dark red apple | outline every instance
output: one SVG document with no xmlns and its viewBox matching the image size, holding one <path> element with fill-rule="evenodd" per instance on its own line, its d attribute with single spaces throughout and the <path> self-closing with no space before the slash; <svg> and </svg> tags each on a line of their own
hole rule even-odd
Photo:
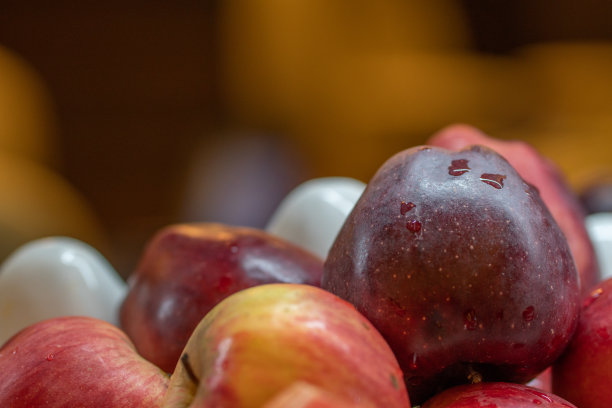
<svg viewBox="0 0 612 408">
<path fill-rule="evenodd" d="M 527 408 L 531 407 L 536 408 L 577 408 L 576 406 L 553 394 L 520 384 L 498 382 L 496 383 L 482 383 L 467 385 L 460 385 L 447 390 L 435 396 L 423 404 L 422 408 Z"/>
<path fill-rule="evenodd" d="M 553 363 L 568 343 L 576 327 L 579 309 L 579 283 L 575 265 L 566 240 L 535 188 L 525 182 L 505 159 L 486 147 L 476 146 L 456 152 L 424 145 L 401 152 L 392 157 L 377 171 L 338 234 L 325 263 L 322 287 L 353 303 L 380 331 L 392 347 L 403 370 L 411 401 L 418 404 L 438 391 L 457 384 L 480 380 L 526 382 Z"/>
<path fill-rule="evenodd" d="M 518 140 L 501 140 L 489 137 L 479 130 L 467 125 L 453 125 L 439 132 L 430 139 L 427 144 L 457 151 L 470 145 L 481 145 L 491 148 L 508 160 L 524 180 L 537 188 L 542 199 L 545 203 L 565 235 L 574 258 L 578 272 L 581 278 L 582 295 L 588 294 L 591 288 L 600 281 L 601 276 L 594 249 L 585 226 L 585 212 L 578 196 L 574 193 L 565 180 L 564 176 L 555 164 L 541 154 L 527 142 Z"/>
<path fill-rule="evenodd" d="M 0 407 L 15 408 L 47 407 L 146 408 L 160 407 L 169 382 L 167 374 L 137 354 L 133 344 L 121 330 L 107 322 L 93 318 L 72 316 L 48 319 L 27 327 L 8 340 L 0 349 Z"/>
<path fill-rule="evenodd" d="M 589 295 L 585 297 L 577 330 L 567 350 L 553 366 L 552 385 L 553 392 L 565 398 L 580 407 L 599 408 L 607 408 L 612 407 L 612 277 L 599 284 Z"/>
<path fill-rule="evenodd" d="M 256 229 L 204 223 L 171 225 L 159 231 L 149 242 L 134 273 L 130 276 L 128 294 L 121 307 L 120 314 L 121 326 L 130 337 L 142 355 L 169 373 L 174 369 L 181 352 L 193 330 L 208 311 L 227 296 L 242 289 L 266 283 L 303 283 L 319 286 L 323 267 L 322 260 L 310 253 L 288 242 Z"/>
</svg>

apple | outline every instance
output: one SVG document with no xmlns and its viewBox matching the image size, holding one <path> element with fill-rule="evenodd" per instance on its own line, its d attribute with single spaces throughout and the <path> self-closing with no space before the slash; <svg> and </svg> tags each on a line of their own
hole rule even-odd
<svg viewBox="0 0 612 408">
<path fill-rule="evenodd" d="M 576 406 L 555 395 L 548 392 L 544 392 L 535 388 L 520 384 L 499 382 L 483 383 L 465 385 L 460 385 L 449 389 L 435 396 L 422 405 L 422 408 L 526 408 L 530 407 L 547 408 L 577 408 Z"/>
<path fill-rule="evenodd" d="M 341 229 L 325 261 L 322 287 L 350 302 L 374 324 L 393 349 L 403 370 L 410 398 L 416 405 L 449 386 L 480 380 L 493 381 L 526 382 L 551 365 L 567 345 L 577 325 L 580 299 L 578 275 L 566 239 L 535 189 L 523 180 L 509 163 L 494 151 L 483 146 L 473 146 L 457 152 L 429 146 L 418 146 L 395 154 L 376 172 Z"/>
<path fill-rule="evenodd" d="M 14 336 L 0 348 L 0 406 L 13 408 L 48 407 L 91 407 L 102 408 L 159 407 L 168 384 L 168 376 L 161 370 L 138 355 L 132 343 L 121 330 L 105 321 L 89 317 L 73 316 L 48 319 L 27 327 Z"/>
<path fill-rule="evenodd" d="M 554 163 L 542 155 L 532 146 L 525 141 L 515 140 L 501 140 L 489 137 L 479 130 L 467 125 L 453 125 L 444 129 L 425 142 L 430 145 L 456 150 L 472 145 L 484 145 L 494 150 L 508 160 L 524 180 L 536 187 L 540 195 L 565 235 L 574 258 L 578 272 L 581 278 L 581 286 L 583 295 L 589 293 L 591 288 L 601 280 L 599 268 L 593 245 L 585 226 L 585 211 L 578 197 L 574 193 L 566 182 L 563 175 Z"/>
<path fill-rule="evenodd" d="M 596 408 L 601 407 L 612 408 L 612 277 L 599 284 L 584 300 L 577 330 L 569 346 L 559 360 L 553 365 L 552 388 L 554 392 L 580 407 Z"/>
<path fill-rule="evenodd" d="M 330 393 L 340 400 L 364 407 L 410 407 L 409 398 L 402 380 L 402 373 L 395 357 L 380 333 L 350 304 L 323 289 L 309 285 L 277 283 L 262 285 L 242 290 L 224 299 L 202 319 L 191 336 L 171 377 L 169 387 L 163 403 L 163 408 L 194 407 L 207 407 L 258 408 L 296 382 L 303 381 Z"/>
<path fill-rule="evenodd" d="M 113 324 L 118 324 L 119 307 L 127 291 L 127 285 L 110 264 L 96 249 L 81 241 L 67 237 L 49 237 L 35 240 L 21 246 L 5 260 L 0 268 L 0 344 L 22 329 L 36 322 L 50 318 L 71 315 L 85 315 L 105 320 Z"/>
<path fill-rule="evenodd" d="M 346 177 L 323 177 L 309 180 L 301 184 L 289 193 L 280 204 L 270 219 L 265 230 L 311 251 L 323 259 L 327 257 L 328 252 L 339 230 L 365 188 L 365 184 L 358 180 Z"/>
<path fill-rule="evenodd" d="M 120 309 L 121 326 L 136 345 L 137 350 L 146 358 L 169 373 L 173 370 L 187 341 L 193 330 L 208 311 L 227 296 L 242 289 L 260 284 L 279 282 L 312 284 L 319 286 L 323 267 L 322 260 L 310 253 L 282 239 L 257 229 L 209 223 L 170 225 L 157 232 L 148 243 L 136 269 L 128 280 L 128 293 Z"/>
<path fill-rule="evenodd" d="M 263 405 L 263 408 L 358 408 L 362 406 L 340 398 L 322 388 L 303 381 L 298 381 L 285 389 Z"/>
</svg>

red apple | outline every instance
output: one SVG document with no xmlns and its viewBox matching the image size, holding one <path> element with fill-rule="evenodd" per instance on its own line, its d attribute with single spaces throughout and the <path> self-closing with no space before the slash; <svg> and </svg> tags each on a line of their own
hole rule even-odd
<svg viewBox="0 0 612 408">
<path fill-rule="evenodd" d="M 566 239 L 535 189 L 523 180 L 504 158 L 485 146 L 474 146 L 457 152 L 423 145 L 401 152 L 391 158 L 377 171 L 338 234 L 325 263 L 322 287 L 350 302 L 373 323 L 391 345 L 403 370 L 411 402 L 418 404 L 445 388 L 481 378 L 485 381 L 526 382 L 552 364 L 568 344 L 577 324 L 580 300 L 578 275 Z"/>
<path fill-rule="evenodd" d="M 290 284 L 267 284 L 243 290 L 224 299 L 201 321 L 190 338 L 172 375 L 163 408 L 192 407 L 258 408 L 296 382 L 303 381 L 328 392 L 339 400 L 345 400 L 354 406 L 396 408 L 409 408 L 409 400 L 398 363 L 388 345 L 371 323 L 350 304 L 325 290 L 310 285 Z"/>
<path fill-rule="evenodd" d="M 0 406 L 13 408 L 50 407 L 65 407 L 128 408 L 159 407 L 168 385 L 168 375 L 138 355 L 132 343 L 120 329 L 104 321 L 88 317 L 61 317 L 42 321 L 24 329 L 7 341 L 0 349 Z"/>
<path fill-rule="evenodd" d="M 435 396 L 423 404 L 422 408 L 526 408 L 530 407 L 539 408 L 577 408 L 576 406 L 553 394 L 520 384 L 498 382 L 496 383 L 482 383 L 457 386 L 449 389 Z"/>
<path fill-rule="evenodd" d="M 256 229 L 213 224 L 182 224 L 168 226 L 157 233 L 148 244 L 137 268 L 129 279 L 128 294 L 120 309 L 121 326 L 130 337 L 141 355 L 168 372 L 172 371 L 192 331 L 208 311 L 227 296 L 242 289 L 261 284 L 280 282 L 320 285 L 322 262 L 318 257 L 288 242 Z"/>
<path fill-rule="evenodd" d="M 581 278 L 582 295 L 587 294 L 593 286 L 599 282 L 601 277 L 594 249 L 585 226 L 585 213 L 578 197 L 574 193 L 566 182 L 563 175 L 555 164 L 542 155 L 532 146 L 526 142 L 517 140 L 501 140 L 489 137 L 479 130 L 467 125 L 453 125 L 441 131 L 428 140 L 427 144 L 454 150 L 459 150 L 470 145 L 481 145 L 491 148 L 504 157 L 516 170 L 523 179 L 537 188 L 542 199 L 545 203 L 565 235 L 574 258 L 578 272 Z"/>
<path fill-rule="evenodd" d="M 565 398 L 580 407 L 599 408 L 612 408 L 612 277 L 599 284 L 589 295 L 585 297 L 577 330 L 569 346 L 563 355 L 553 366 L 552 385 L 553 392 Z"/>
</svg>

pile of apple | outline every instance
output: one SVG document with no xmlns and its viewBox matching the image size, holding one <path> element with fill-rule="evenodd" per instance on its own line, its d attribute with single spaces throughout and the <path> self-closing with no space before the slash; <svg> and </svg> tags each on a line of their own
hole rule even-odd
<svg viewBox="0 0 612 408">
<path fill-rule="evenodd" d="M 95 270 L 113 268 L 83 254 L 73 241 L 51 250 L 49 241 L 37 243 L 6 261 L 0 272 L 0 319 L 15 322 L 11 336 L 0 349 L 0 407 L 300 407 L 445 407 L 612 407 L 612 280 L 601 281 L 597 261 L 577 200 L 554 166 L 525 143 L 494 140 L 467 126 L 452 126 L 432 137 L 427 144 L 399 152 L 382 165 L 367 185 L 345 179 L 312 180 L 289 195 L 276 212 L 266 231 L 218 224 L 188 224 L 167 226 L 151 238 L 126 288 L 114 278 L 95 278 Z M 61 317 L 40 318 L 57 304 L 68 304 L 75 275 L 88 276 L 90 289 L 104 286 L 105 296 L 91 295 L 91 303 L 109 303 L 90 312 L 75 308 Z M 2 300 L 28 296 L 34 290 L 39 309 L 18 320 L 14 305 Z M 4 279 L 30 275 L 27 285 L 14 284 L 2 293 Z M 67 286 L 59 297 L 43 296 L 45 288 Z M 30 252 L 45 253 L 34 261 Z"/>
</svg>

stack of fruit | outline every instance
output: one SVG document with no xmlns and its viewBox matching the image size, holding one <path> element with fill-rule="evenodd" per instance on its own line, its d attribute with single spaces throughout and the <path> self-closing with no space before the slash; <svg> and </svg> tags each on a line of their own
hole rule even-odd
<svg viewBox="0 0 612 408">
<path fill-rule="evenodd" d="M 612 378 L 612 281 L 603 282 L 578 201 L 554 166 L 526 143 L 496 141 L 467 126 L 451 126 L 422 145 L 398 153 L 384 163 L 367 185 L 351 179 L 316 179 L 298 188 L 284 200 L 265 231 L 218 224 L 169 225 L 151 238 L 125 289 L 114 271 L 94 250 L 69 240 L 46 254 L 50 268 L 19 251 L 6 261 L 0 274 L 0 287 L 11 277 L 11 293 L 26 293 L 51 274 L 63 283 L 48 287 L 58 304 L 74 283 L 89 291 L 82 304 L 98 298 L 97 307 L 111 311 L 106 323 L 82 308 L 37 323 L 35 295 L 28 300 L 30 313 L 26 328 L 0 327 L 9 338 L 0 349 L 0 406 L 185 407 L 529 407 L 610 407 Z M 18 316 L 18 295 L 0 305 L 0 314 Z M 48 240 L 29 244 L 29 252 L 50 244 Z M 54 303 L 38 303 L 49 309 Z"/>
</svg>

